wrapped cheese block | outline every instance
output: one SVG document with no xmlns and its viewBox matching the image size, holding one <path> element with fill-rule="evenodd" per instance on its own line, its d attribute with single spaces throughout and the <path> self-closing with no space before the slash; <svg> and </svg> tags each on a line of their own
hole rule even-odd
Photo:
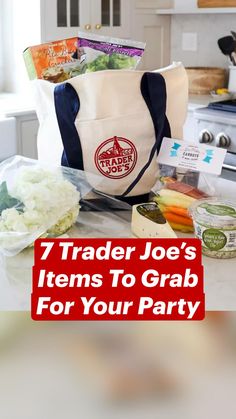
<svg viewBox="0 0 236 419">
<path fill-rule="evenodd" d="M 158 205 L 154 202 L 151 202 L 133 206 L 132 215 L 132 221 L 131 225 L 132 233 L 136 236 L 140 238 L 177 238 L 175 233 L 170 226 L 163 215 Z"/>
</svg>

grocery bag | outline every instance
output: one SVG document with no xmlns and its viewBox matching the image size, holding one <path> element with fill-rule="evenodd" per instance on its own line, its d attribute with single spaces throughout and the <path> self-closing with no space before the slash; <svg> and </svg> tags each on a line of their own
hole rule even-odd
<svg viewBox="0 0 236 419">
<path fill-rule="evenodd" d="M 85 74 L 56 85 L 42 80 L 35 81 L 37 97 L 37 111 L 40 124 L 38 139 L 38 154 L 40 160 L 52 161 L 59 164 L 102 176 L 103 181 L 99 188 L 101 192 L 121 198 L 142 196 L 149 193 L 158 178 L 158 167 L 157 156 L 164 136 L 170 137 L 172 133 L 175 138 L 181 138 L 187 107 L 187 77 L 182 64 L 175 64 L 165 69 L 154 72 L 111 70 Z"/>
</svg>

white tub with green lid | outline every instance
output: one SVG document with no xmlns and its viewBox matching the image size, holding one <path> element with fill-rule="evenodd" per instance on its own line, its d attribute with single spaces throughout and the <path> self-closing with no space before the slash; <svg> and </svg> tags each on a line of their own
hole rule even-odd
<svg viewBox="0 0 236 419">
<path fill-rule="evenodd" d="M 209 199 L 198 201 L 192 205 L 190 211 L 193 219 L 196 237 L 202 239 L 202 244 L 203 254 L 204 254 L 210 257 L 222 259 L 232 258 L 236 257 L 236 203 L 234 203 L 216 198 Z"/>
</svg>

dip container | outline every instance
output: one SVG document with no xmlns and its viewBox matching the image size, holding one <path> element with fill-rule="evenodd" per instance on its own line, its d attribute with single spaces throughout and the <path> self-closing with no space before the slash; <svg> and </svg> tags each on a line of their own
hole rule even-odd
<svg viewBox="0 0 236 419">
<path fill-rule="evenodd" d="M 193 219 L 195 234 L 197 238 L 201 239 L 202 243 L 202 251 L 204 255 L 214 258 L 221 259 L 236 258 L 236 203 L 231 202 L 219 199 L 220 198 L 212 198 L 210 199 L 200 200 L 193 204 L 190 209 L 190 213 Z"/>
</svg>

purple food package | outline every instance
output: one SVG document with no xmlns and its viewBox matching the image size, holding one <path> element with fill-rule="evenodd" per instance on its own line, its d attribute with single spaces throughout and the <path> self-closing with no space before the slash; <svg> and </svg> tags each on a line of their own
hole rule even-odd
<svg viewBox="0 0 236 419">
<path fill-rule="evenodd" d="M 136 41 L 113 38 L 93 34 L 83 33 L 79 33 L 79 46 L 80 54 L 82 57 L 83 73 L 113 69 L 122 69 L 135 70 L 139 63 L 143 55 L 145 48 L 145 43 Z"/>
</svg>

